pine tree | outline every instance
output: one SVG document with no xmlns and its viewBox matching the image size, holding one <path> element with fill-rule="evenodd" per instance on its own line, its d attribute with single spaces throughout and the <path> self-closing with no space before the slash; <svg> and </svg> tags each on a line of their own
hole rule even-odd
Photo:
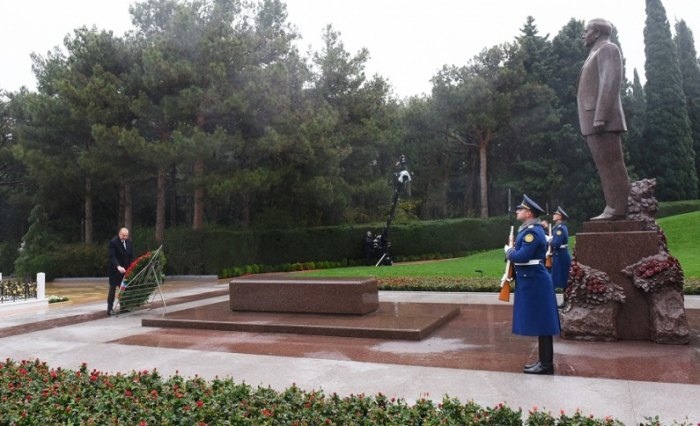
<svg viewBox="0 0 700 426">
<path fill-rule="evenodd" d="M 648 177 L 657 179 L 657 199 L 664 201 L 670 201 L 696 198 L 698 181 L 695 165 L 690 126 L 682 84 L 683 84 L 676 48 L 672 38 L 665 10 L 660 0 L 646 0 L 647 17 L 644 32 L 646 61 L 645 66 L 647 81 L 645 88 L 646 103 L 645 127 L 643 133 L 642 167 Z"/>
<path fill-rule="evenodd" d="M 700 152 L 700 69 L 692 31 L 688 27 L 685 21 L 681 20 L 675 24 L 676 33 L 675 40 L 678 51 L 679 62 L 683 81 L 683 86 L 693 142 L 693 147 L 695 154 L 695 167 L 696 173 L 700 178 L 700 158 L 697 157 Z"/>
</svg>

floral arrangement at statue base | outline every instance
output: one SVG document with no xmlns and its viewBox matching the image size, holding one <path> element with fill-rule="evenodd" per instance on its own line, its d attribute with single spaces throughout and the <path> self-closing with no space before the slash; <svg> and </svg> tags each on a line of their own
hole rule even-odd
<svg viewBox="0 0 700 426">
<path fill-rule="evenodd" d="M 561 326 L 561 337 L 576 340 L 599 341 L 615 341 L 619 339 L 617 324 L 617 316 L 619 311 L 620 303 L 624 303 L 625 297 L 622 287 L 615 285 L 607 274 L 603 272 L 578 263 L 574 257 L 569 273 L 568 286 L 565 291 L 564 298 L 566 305 L 560 314 Z"/>
<path fill-rule="evenodd" d="M 684 274 L 680 264 L 676 258 L 667 253 L 662 253 L 644 258 L 634 264 L 629 266 L 622 271 L 625 276 L 632 279 L 633 285 L 643 291 L 650 308 L 649 317 L 651 325 L 651 337 L 654 342 L 665 344 L 688 344 L 690 331 L 685 313 L 683 288 L 684 280 Z"/>
<path fill-rule="evenodd" d="M 167 264 L 162 247 L 152 253 L 150 251 L 136 259 L 129 267 L 126 272 L 115 301 L 113 311 L 116 314 L 121 312 L 128 311 L 144 306 L 164 279 L 163 267 Z"/>
</svg>

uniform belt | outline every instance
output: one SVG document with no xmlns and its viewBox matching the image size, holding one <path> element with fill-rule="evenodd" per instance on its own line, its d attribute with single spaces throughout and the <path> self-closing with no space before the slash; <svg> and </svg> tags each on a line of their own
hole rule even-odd
<svg viewBox="0 0 700 426">
<path fill-rule="evenodd" d="M 568 244 L 564 244 L 566 245 L 562 245 L 559 247 L 557 248 L 567 248 L 568 246 Z"/>
<path fill-rule="evenodd" d="M 544 260 L 540 259 L 533 259 L 529 261 L 524 263 L 514 263 L 515 266 L 523 266 L 534 265 L 538 265 Z"/>
</svg>

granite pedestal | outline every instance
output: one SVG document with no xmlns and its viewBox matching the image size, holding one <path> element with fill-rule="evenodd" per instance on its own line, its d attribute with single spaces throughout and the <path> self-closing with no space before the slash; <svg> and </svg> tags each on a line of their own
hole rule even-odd
<svg viewBox="0 0 700 426">
<path fill-rule="evenodd" d="M 625 303 L 621 304 L 617 318 L 618 334 L 621 339 L 632 340 L 651 340 L 651 334 L 648 303 L 642 290 L 634 287 L 631 279 L 624 276 L 622 272 L 624 268 L 637 262 L 643 258 L 657 254 L 659 250 L 657 233 L 653 231 L 645 231 L 643 221 L 614 221 L 612 222 L 583 222 L 583 232 L 576 234 L 576 257 L 578 262 L 608 274 L 613 283 L 623 287 L 626 298 Z"/>
<path fill-rule="evenodd" d="M 246 277 L 232 280 L 229 285 L 230 295 L 230 308 L 234 311 L 278 312 L 293 313 L 339 314 L 348 314 L 363 315 L 368 314 L 378 309 L 378 292 L 376 278 L 333 278 L 311 277 L 267 277 L 263 278 L 255 277 Z"/>
<path fill-rule="evenodd" d="M 406 340 L 421 340 L 459 314 L 459 307 L 440 304 L 394 303 L 379 303 L 376 278 L 339 278 L 272 276 L 259 277 L 248 277 L 232 280 L 229 284 L 229 301 L 195 308 L 176 313 L 167 313 L 162 318 L 144 319 L 143 326 L 264 333 L 275 333 Z"/>
<path fill-rule="evenodd" d="M 441 304 L 419 303 L 380 303 L 377 311 L 367 315 L 344 315 L 230 311 L 227 301 L 171 313 L 167 313 L 159 318 L 145 318 L 142 322 L 142 326 L 187 329 L 212 330 L 238 332 L 310 335 L 420 341 L 457 316 L 460 311 L 459 306 Z"/>
</svg>

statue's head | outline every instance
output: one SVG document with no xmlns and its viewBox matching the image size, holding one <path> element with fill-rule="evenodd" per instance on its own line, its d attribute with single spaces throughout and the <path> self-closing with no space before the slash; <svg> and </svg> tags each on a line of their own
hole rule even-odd
<svg viewBox="0 0 700 426">
<path fill-rule="evenodd" d="M 601 36 L 606 37 L 611 37 L 613 29 L 613 25 L 609 21 L 600 18 L 596 18 L 589 21 L 586 27 L 583 37 L 586 47 L 591 47 Z"/>
</svg>

